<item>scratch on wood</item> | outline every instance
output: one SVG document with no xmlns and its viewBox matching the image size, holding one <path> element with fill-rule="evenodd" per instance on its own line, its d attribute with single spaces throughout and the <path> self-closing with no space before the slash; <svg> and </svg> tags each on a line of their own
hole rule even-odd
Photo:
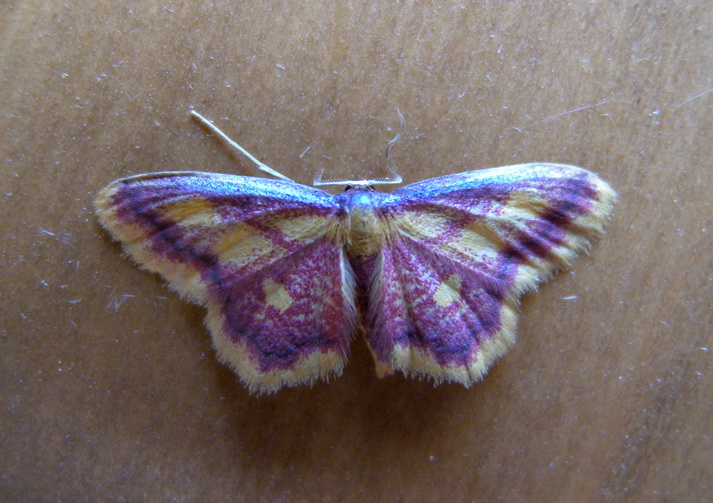
<svg viewBox="0 0 713 503">
<path fill-rule="evenodd" d="M 675 110 L 683 105 L 710 93 L 713 92 L 713 88 L 708 90 L 691 97 L 680 103 L 676 105 L 675 105 L 673 109 Z"/>
<path fill-rule="evenodd" d="M 610 102 L 610 100 L 606 99 L 598 103 L 587 105 L 582 106 L 574 109 L 561 112 L 540 120 L 530 123 L 528 126 L 550 121 L 562 116 L 565 115 L 581 111 L 599 106 Z"/>
</svg>

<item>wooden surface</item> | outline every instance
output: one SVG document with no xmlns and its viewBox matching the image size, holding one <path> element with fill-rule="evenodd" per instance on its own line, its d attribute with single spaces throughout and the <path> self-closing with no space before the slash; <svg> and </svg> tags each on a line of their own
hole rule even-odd
<svg viewBox="0 0 713 503">
<path fill-rule="evenodd" d="M 11 0 L 0 4 L 0 160 L 2 167 L 0 385 L 0 501 L 703 501 L 713 493 L 712 387 L 713 215 L 713 9 L 709 0 L 564 2 L 334 1 L 115 2 Z M 398 128 L 397 106 L 407 118 L 406 132 L 391 157 L 408 183 L 441 174 L 533 161 L 564 162 L 586 167 L 610 182 L 621 197 L 606 235 L 574 268 L 523 299 L 518 345 L 473 389 L 411 381 L 399 376 L 377 380 L 364 342 L 358 339 L 345 374 L 335 381 L 259 397 L 249 395 L 229 370 L 215 360 L 200 308 L 183 302 L 155 277 L 133 266 L 97 224 L 91 203 L 97 191 L 114 178 L 148 171 L 201 170 L 261 176 L 248 161 L 232 154 L 188 117 L 191 106 L 203 112 L 265 163 L 308 185 L 319 168 L 334 176 L 366 177 L 383 169 L 385 145 Z"/>
</svg>

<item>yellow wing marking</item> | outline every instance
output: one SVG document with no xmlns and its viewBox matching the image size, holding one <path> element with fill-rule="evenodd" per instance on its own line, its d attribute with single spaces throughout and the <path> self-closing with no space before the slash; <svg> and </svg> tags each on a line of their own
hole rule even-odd
<svg viewBox="0 0 713 503">
<path fill-rule="evenodd" d="M 271 248 L 276 248 L 268 240 L 261 236 L 261 232 L 248 224 L 243 223 L 239 223 L 234 225 L 230 232 L 223 235 L 213 249 L 219 256 L 222 261 L 228 261 L 238 266 L 242 266 L 265 254 Z M 278 250 L 272 250 L 274 254 Z"/>
<path fill-rule="evenodd" d="M 160 208 L 161 215 L 171 221 L 184 225 L 210 225 L 217 223 L 216 218 L 219 218 L 211 203 L 199 198 L 192 198 L 192 199 L 163 204 Z"/>
<path fill-rule="evenodd" d="M 439 306 L 444 308 L 451 304 L 460 300 L 461 296 L 461 287 L 462 281 L 459 275 L 453 274 L 440 284 L 433 295 L 436 302 Z"/>
<path fill-rule="evenodd" d="M 287 291 L 282 284 L 276 282 L 269 278 L 263 281 L 262 286 L 266 299 L 266 303 L 278 309 L 281 313 L 288 309 L 293 304 L 294 300 Z"/>
</svg>

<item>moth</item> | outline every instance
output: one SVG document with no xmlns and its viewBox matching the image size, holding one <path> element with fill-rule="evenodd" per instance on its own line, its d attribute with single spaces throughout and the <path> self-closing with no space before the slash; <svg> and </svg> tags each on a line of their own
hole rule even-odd
<svg viewBox="0 0 713 503">
<path fill-rule="evenodd" d="M 533 163 L 446 175 L 408 185 L 389 193 L 375 191 L 373 181 L 350 181 L 343 193 L 336 195 L 286 179 L 273 179 L 191 171 L 149 173 L 116 180 L 101 191 L 95 201 L 99 221 L 141 267 L 161 274 L 183 298 L 207 307 L 206 322 L 220 361 L 229 364 L 252 392 L 269 392 L 340 375 L 346 362 L 351 340 L 361 325 L 381 376 L 397 371 L 439 382 L 452 381 L 468 386 L 481 379 L 491 365 L 514 344 L 519 298 L 556 272 L 570 267 L 577 254 L 587 249 L 609 218 L 616 195 L 607 183 L 585 169 L 561 164 Z M 225 135 L 195 111 L 193 115 L 225 139 Z M 237 146 L 265 171 L 276 173 Z"/>
</svg>

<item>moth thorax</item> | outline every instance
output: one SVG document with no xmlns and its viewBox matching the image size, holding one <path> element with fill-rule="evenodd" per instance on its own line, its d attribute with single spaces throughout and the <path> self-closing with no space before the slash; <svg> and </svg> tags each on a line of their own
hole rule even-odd
<svg viewBox="0 0 713 503">
<path fill-rule="evenodd" d="M 357 256 L 365 256 L 374 254 L 381 249 L 385 231 L 384 227 L 386 223 L 379 212 L 378 199 L 385 194 L 370 190 L 356 189 L 345 193 L 348 219 L 348 232 L 347 247 L 350 254 Z"/>
</svg>

